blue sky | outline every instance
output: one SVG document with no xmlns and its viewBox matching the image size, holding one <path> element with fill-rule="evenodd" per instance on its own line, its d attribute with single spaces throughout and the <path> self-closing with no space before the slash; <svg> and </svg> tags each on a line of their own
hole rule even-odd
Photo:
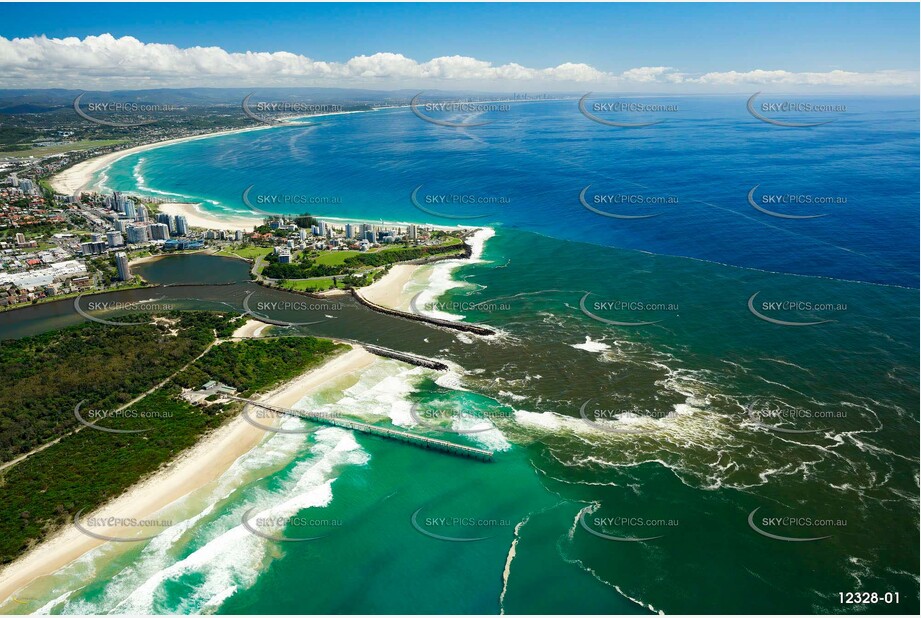
<svg viewBox="0 0 921 618">
<path fill-rule="evenodd" d="M 666 67 L 696 75 L 712 72 L 775 70 L 798 72 L 870 72 L 888 70 L 917 71 L 919 67 L 919 5 L 910 3 L 760 4 L 329 4 L 106 4 L 4 4 L 0 36 L 8 39 L 41 35 L 56 38 L 112 34 L 117 38 L 130 35 L 145 43 L 168 43 L 178 47 L 217 46 L 229 52 L 288 52 L 327 62 L 344 63 L 353 57 L 384 52 L 400 54 L 421 63 L 443 56 L 466 56 L 497 65 L 512 63 L 539 69 L 577 62 L 615 75 L 637 67 Z"/>
</svg>

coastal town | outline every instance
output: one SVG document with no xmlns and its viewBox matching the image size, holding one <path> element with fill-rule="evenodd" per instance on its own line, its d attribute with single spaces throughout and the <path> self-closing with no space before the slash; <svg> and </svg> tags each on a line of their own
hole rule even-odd
<svg viewBox="0 0 921 618">
<path fill-rule="evenodd" d="M 298 291 L 314 292 L 367 285 L 393 263 L 462 254 L 465 229 L 441 230 L 419 224 L 394 225 L 320 220 L 310 215 L 253 217 L 250 230 L 193 227 L 186 215 L 160 211 L 169 207 L 195 208 L 191 205 L 164 204 L 162 200 L 117 192 L 108 193 L 82 192 L 71 195 L 56 192 L 45 179 L 19 176 L 14 171 L 0 181 L 0 310 L 92 291 L 104 291 L 144 285 L 143 280 L 131 271 L 132 261 L 178 252 L 205 251 L 253 261 L 252 277 L 267 284 Z"/>
<path fill-rule="evenodd" d="M 464 241 L 474 228 L 317 219 L 306 212 L 273 217 L 259 211 L 244 216 L 204 217 L 194 204 L 176 204 L 155 196 L 88 190 L 90 176 L 126 155 L 146 149 L 229 132 L 265 129 L 274 124 L 258 124 L 224 105 L 178 104 L 156 116 L 156 121 L 126 128 L 84 121 L 69 107 L 39 114 L 26 113 L 9 116 L 0 146 L 0 311 L 75 295 L 144 286 L 146 282 L 131 269 L 138 261 L 179 252 L 204 251 L 252 261 L 252 277 L 261 283 L 299 292 L 315 293 L 364 286 L 376 281 L 395 263 L 427 261 L 464 255 Z M 337 103 L 338 113 L 408 105 L 408 98 L 377 95 Z M 510 95 L 507 100 L 530 100 L 532 96 Z"/>
</svg>

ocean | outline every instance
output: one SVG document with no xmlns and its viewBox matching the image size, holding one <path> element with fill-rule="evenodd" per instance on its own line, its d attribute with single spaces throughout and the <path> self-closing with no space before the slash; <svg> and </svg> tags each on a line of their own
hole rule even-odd
<svg viewBox="0 0 921 618">
<path fill-rule="evenodd" d="M 238 461 L 221 479 L 170 508 L 177 523 L 149 542 L 101 548 L 32 587 L 20 611 L 60 613 L 918 613 L 919 302 L 918 297 L 918 98 L 836 98 L 849 112 L 829 125 L 794 130 L 761 123 L 746 112 L 745 97 L 662 98 L 680 111 L 659 125 L 626 130 L 592 123 L 569 100 L 520 103 L 481 128 L 449 129 L 424 122 L 404 108 L 318 118 L 308 124 L 195 141 L 124 157 L 98 177 L 100 187 L 199 202 L 210 213 L 251 214 L 242 194 L 261 209 L 343 219 L 489 226 L 493 231 L 475 260 L 427 266 L 424 284 L 414 284 L 430 310 L 498 329 L 490 340 L 383 321 L 361 326 L 342 318 L 299 330 L 309 334 L 399 338 L 404 349 L 445 359 L 453 368 L 445 374 L 382 359 L 297 404 L 495 450 L 496 463 L 484 464 L 295 420 Z M 243 525 L 251 513 L 302 517 L 310 525 L 272 531 L 294 541 L 265 539 Z M 871 606 L 841 603 L 847 592 L 899 593 Z M 453 412 L 419 419 L 418 409 Z"/>
</svg>

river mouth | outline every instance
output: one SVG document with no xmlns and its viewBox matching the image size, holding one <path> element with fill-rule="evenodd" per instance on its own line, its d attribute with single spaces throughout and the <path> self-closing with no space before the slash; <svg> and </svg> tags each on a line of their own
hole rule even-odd
<svg viewBox="0 0 921 618">
<path fill-rule="evenodd" d="M 292 325 L 268 329 L 269 336 L 314 335 L 380 346 L 446 362 L 448 372 L 405 366 L 387 376 L 373 376 L 316 400 L 313 405 L 380 406 L 395 418 L 408 417 L 411 400 L 420 399 L 436 412 L 469 395 L 490 398 L 481 415 L 501 407 L 500 436 L 562 503 L 556 510 L 531 512 L 505 598 L 507 610 L 603 611 L 591 602 L 583 606 L 568 595 L 537 600 L 515 587 L 515 576 L 536 583 L 554 559 L 617 582 L 625 594 L 660 609 L 692 612 L 707 609 L 686 592 L 693 588 L 716 593 L 715 581 L 680 570 L 689 555 L 714 557 L 707 565 L 719 571 L 742 546 L 748 555 L 765 555 L 747 570 L 721 569 L 719 581 L 743 590 L 764 579 L 786 586 L 809 574 L 793 564 L 781 575 L 772 566 L 789 558 L 785 544 L 765 538 L 745 525 L 747 515 L 774 503 L 805 499 L 823 517 L 848 520 L 853 530 L 890 511 L 885 505 L 912 492 L 914 463 L 906 460 L 917 439 L 917 388 L 912 327 L 897 317 L 918 303 L 910 290 L 823 280 L 820 288 L 854 308 L 874 306 L 879 315 L 853 309 L 836 323 L 813 328 L 807 340 L 800 332 L 764 323 L 746 310 L 745 300 L 756 290 L 819 288 L 814 280 L 733 269 L 693 261 L 569 244 L 502 229 L 487 245 L 483 262 L 459 266 L 451 276 L 470 285 L 449 288 L 437 300 L 461 308 L 465 320 L 488 325 L 500 334 L 485 338 L 373 311 L 346 295 L 320 299 L 266 287 L 248 280 L 248 263 L 209 255 L 176 255 L 138 266 L 156 273 L 158 286 L 86 297 L 79 302 L 158 303 L 184 310 L 253 311 Z M 585 303 L 634 292 L 674 300 L 681 310 L 648 327 L 614 327 L 584 315 L 579 305 L 587 290 L 594 292 Z M 26 336 L 81 322 L 70 299 L 0 314 L 0 338 Z M 837 566 L 846 554 L 871 559 L 873 540 L 848 536 L 848 545 L 822 540 L 822 589 L 837 590 L 850 578 L 853 568 Z M 412 475 L 417 456 L 358 439 L 395 490 Z M 446 543 L 413 530 L 409 517 L 421 506 L 422 528 L 442 536 L 463 536 L 464 531 L 425 528 L 425 516 L 441 516 L 446 508 L 422 500 L 406 513 L 388 514 L 387 525 L 405 525 L 414 542 Z M 613 505 L 628 505 L 628 515 L 679 523 L 646 531 L 606 525 Z M 669 575 L 682 591 L 674 594 L 648 586 L 633 566 L 640 562 Z M 440 473 L 469 481 L 456 489 L 467 492 L 481 474 L 505 474 L 505 457 L 471 476 L 448 462 Z M 824 410 L 830 406 L 847 414 L 820 418 L 752 417 L 763 410 Z M 577 251 L 585 258 L 579 269 L 550 273 L 531 266 Z M 612 541 L 595 535 L 661 539 L 628 543 L 629 560 L 611 561 Z M 834 601 L 803 594 L 788 597 L 782 607 L 792 612 Z M 217 270 L 209 285 L 190 285 L 183 264 L 193 264 L 196 271 Z M 875 331 L 892 337 L 871 367 L 866 362 Z M 272 597 L 270 577 L 237 602 Z M 357 463 L 341 476 L 359 487 L 368 482 Z M 909 574 L 909 552 L 897 550 L 888 559 Z M 721 608 L 742 611 L 748 598 L 729 595 Z M 915 508 L 908 503 L 893 526 L 910 525 Z M 879 573 L 879 585 L 902 586 L 904 577 Z M 486 562 L 496 565 L 498 582 L 506 556 L 499 551 Z M 361 542 L 373 544 L 375 524 L 360 532 Z M 885 450 L 869 460 L 863 449 L 868 442 Z M 512 521 L 522 513 L 498 510 L 495 519 Z M 758 607 L 777 608 L 777 599 L 763 594 Z M 815 345 L 838 350 L 834 356 L 815 356 Z M 604 277 L 614 263 L 620 272 L 616 280 Z M 776 426 L 809 433 L 783 434 Z M 540 542 L 559 553 L 540 551 Z M 505 528 L 496 538 L 510 540 Z M 303 574 L 289 565 L 284 572 Z"/>
</svg>

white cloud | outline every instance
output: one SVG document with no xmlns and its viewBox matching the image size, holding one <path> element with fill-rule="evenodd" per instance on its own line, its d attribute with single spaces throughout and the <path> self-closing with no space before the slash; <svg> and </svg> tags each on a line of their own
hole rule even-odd
<svg viewBox="0 0 921 618">
<path fill-rule="evenodd" d="M 554 67 L 532 68 L 515 63 L 500 65 L 467 56 L 444 56 L 421 62 L 398 53 L 385 52 L 354 57 L 345 62 L 327 62 L 284 51 L 232 53 L 218 47 L 180 48 L 171 44 L 145 43 L 129 36 L 119 38 L 104 34 L 83 39 L 38 37 L 10 39 L 0 37 L 0 87 L 136 88 L 141 87 L 243 86 L 371 86 L 384 88 L 419 87 L 506 89 L 529 87 L 552 89 L 655 88 L 665 91 L 724 91 L 728 89 L 764 85 L 865 89 L 899 87 L 917 89 L 918 73 L 909 71 L 882 71 L 862 73 L 837 70 L 828 72 L 795 72 L 783 70 L 724 71 L 695 74 L 664 66 L 635 67 L 615 74 L 585 64 L 567 62 Z"/>
<path fill-rule="evenodd" d="M 727 85 L 778 85 L 789 86 L 794 85 L 823 86 L 909 86 L 918 84 L 918 72 L 904 71 L 879 71 L 872 73 L 863 73 L 835 70 L 828 72 L 802 72 L 798 73 L 782 70 L 755 70 L 746 72 L 729 71 L 725 72 L 712 72 L 704 74 L 699 77 L 685 80 L 693 83 Z"/>
<path fill-rule="evenodd" d="M 672 67 L 641 67 L 628 70 L 623 72 L 622 77 L 625 81 L 646 82 L 654 82 L 659 81 L 659 78 L 669 74 L 673 71 Z"/>
</svg>

